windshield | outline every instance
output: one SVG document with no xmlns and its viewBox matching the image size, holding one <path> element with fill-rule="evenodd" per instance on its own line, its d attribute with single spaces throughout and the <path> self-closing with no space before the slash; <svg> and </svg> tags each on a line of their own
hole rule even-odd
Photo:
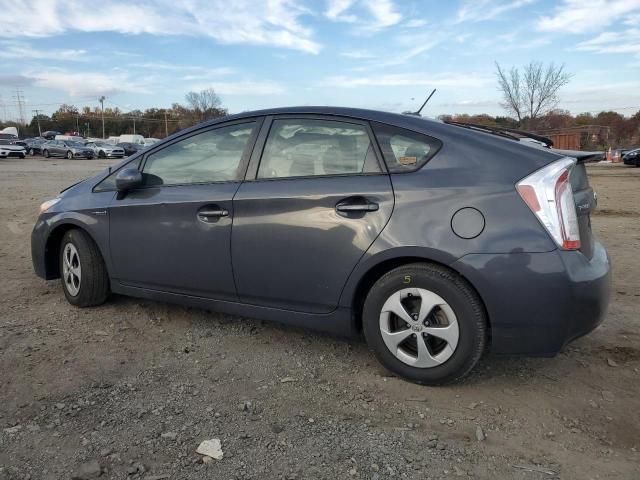
<svg viewBox="0 0 640 480">
<path fill-rule="evenodd" d="M 77 148 L 81 148 L 85 146 L 81 143 L 76 141 L 68 141 L 65 143 L 69 146 Z"/>
</svg>

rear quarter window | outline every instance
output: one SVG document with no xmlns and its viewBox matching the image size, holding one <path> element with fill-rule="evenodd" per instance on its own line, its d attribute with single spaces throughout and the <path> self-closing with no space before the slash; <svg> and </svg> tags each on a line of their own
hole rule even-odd
<svg viewBox="0 0 640 480">
<path fill-rule="evenodd" d="M 383 154 L 388 170 L 393 173 L 411 172 L 419 169 L 427 163 L 437 152 L 442 147 L 442 142 L 435 138 L 409 130 L 374 122 L 372 126 L 377 139 Z"/>
</svg>

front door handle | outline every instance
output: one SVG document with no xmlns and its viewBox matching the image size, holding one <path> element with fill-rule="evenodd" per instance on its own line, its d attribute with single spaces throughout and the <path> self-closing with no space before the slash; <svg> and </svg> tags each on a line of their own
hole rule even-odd
<svg viewBox="0 0 640 480">
<path fill-rule="evenodd" d="M 343 213 L 364 212 L 370 212 L 379 210 L 379 206 L 377 203 L 368 201 L 365 199 L 360 199 L 356 202 L 349 202 L 347 201 L 338 203 L 336 206 L 336 210 Z"/>
<path fill-rule="evenodd" d="M 338 204 L 335 209 L 340 212 L 365 212 L 376 211 L 379 209 L 379 205 L 375 203 L 369 203 L 365 204 Z"/>
<path fill-rule="evenodd" d="M 208 223 L 214 222 L 223 217 L 227 217 L 229 215 L 229 211 L 225 209 L 213 207 L 212 208 L 208 208 L 198 211 L 197 216 L 199 220 Z"/>
</svg>

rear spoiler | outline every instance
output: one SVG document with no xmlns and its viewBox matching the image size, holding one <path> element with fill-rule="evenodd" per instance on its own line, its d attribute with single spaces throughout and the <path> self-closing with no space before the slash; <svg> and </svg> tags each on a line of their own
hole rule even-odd
<svg viewBox="0 0 640 480">
<path fill-rule="evenodd" d="M 585 163 L 603 160 L 605 152 L 601 151 L 586 151 L 566 150 L 556 149 L 552 148 L 551 151 L 558 153 L 565 156 L 576 158 L 578 163 Z"/>
</svg>

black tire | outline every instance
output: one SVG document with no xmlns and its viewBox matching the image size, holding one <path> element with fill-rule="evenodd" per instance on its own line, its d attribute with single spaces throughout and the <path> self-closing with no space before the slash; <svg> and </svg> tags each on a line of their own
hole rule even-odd
<svg viewBox="0 0 640 480">
<path fill-rule="evenodd" d="M 66 157 L 68 160 L 72 160 L 73 158 L 73 153 L 70 151 L 69 151 L 66 153 Z"/>
<path fill-rule="evenodd" d="M 99 151 L 98 156 L 101 159 L 105 159 L 106 157 L 106 155 L 104 151 Z"/>
<path fill-rule="evenodd" d="M 24 153 L 23 152 L 20 156 L 21 160 L 22 159 L 26 158 L 26 154 Z"/>
<path fill-rule="evenodd" d="M 71 229 L 65 233 L 62 240 L 59 255 L 59 265 L 63 290 L 68 301 L 73 305 L 80 307 L 96 306 L 105 302 L 109 294 L 109 279 L 103 259 L 97 246 L 91 237 L 84 231 L 77 229 Z M 63 256 L 66 247 L 70 242 L 75 248 L 79 258 L 81 273 L 78 292 L 75 296 L 69 289 L 64 274 Z"/>
<path fill-rule="evenodd" d="M 30 156 L 34 156 L 35 154 L 35 152 L 33 148 L 29 149 L 29 154 Z"/>
<path fill-rule="evenodd" d="M 50 156 L 50 154 L 48 150 L 46 148 L 43 152 L 43 154 L 45 158 L 49 158 Z"/>
<path fill-rule="evenodd" d="M 364 335 L 370 348 L 382 365 L 392 372 L 415 383 L 434 386 L 456 382 L 466 376 L 475 366 L 484 352 L 487 342 L 487 318 L 484 306 L 479 296 L 469 283 L 454 272 L 444 267 L 428 263 L 415 263 L 396 268 L 382 276 L 371 288 L 365 300 L 362 316 Z M 458 343 L 452 355 L 442 364 L 428 368 L 418 368 L 405 363 L 399 359 L 389 350 L 384 342 L 380 329 L 380 315 L 384 304 L 391 295 L 407 287 L 426 289 L 440 296 L 452 309 L 457 319 L 459 330 Z"/>
</svg>

